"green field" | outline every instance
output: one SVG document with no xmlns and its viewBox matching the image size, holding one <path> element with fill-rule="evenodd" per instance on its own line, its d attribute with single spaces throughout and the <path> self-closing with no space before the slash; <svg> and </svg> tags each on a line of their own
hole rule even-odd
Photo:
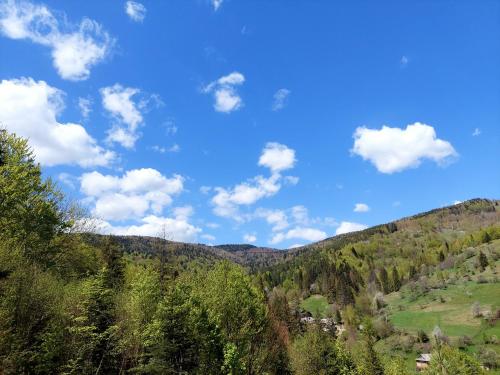
<svg viewBox="0 0 500 375">
<path fill-rule="evenodd" d="M 301 306 L 303 309 L 309 312 L 314 316 L 319 315 L 320 318 L 325 317 L 327 313 L 330 306 L 328 303 L 327 298 L 321 295 L 312 295 L 306 299 L 302 301 Z"/>
<path fill-rule="evenodd" d="M 477 301 L 480 305 L 481 311 L 496 311 L 500 306 L 500 283 L 479 284 L 475 282 L 469 282 L 458 285 L 450 285 L 446 289 L 432 290 L 426 295 L 411 302 L 408 296 L 401 297 L 399 293 L 388 296 L 390 319 L 395 327 L 412 333 L 422 330 L 429 334 L 438 325 L 446 336 L 455 337 L 466 335 L 472 338 L 479 338 L 484 332 L 500 336 L 500 328 L 498 324 L 494 327 L 487 327 L 480 318 L 474 318 L 472 312 L 472 305 Z"/>
</svg>

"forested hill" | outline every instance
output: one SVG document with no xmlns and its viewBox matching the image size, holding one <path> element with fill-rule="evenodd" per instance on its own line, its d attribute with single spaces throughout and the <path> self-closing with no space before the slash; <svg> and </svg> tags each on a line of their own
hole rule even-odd
<svg viewBox="0 0 500 375">
<path fill-rule="evenodd" d="M 360 231 L 339 235 L 295 249 L 285 250 L 258 247 L 250 244 L 228 244 L 212 246 L 197 244 L 167 241 L 152 237 L 130 236 L 115 236 L 116 240 L 120 243 L 126 253 L 153 256 L 163 249 L 167 251 L 167 256 L 174 257 L 178 263 L 185 264 L 195 259 L 201 262 L 210 264 L 218 260 L 226 259 L 248 267 L 254 271 L 282 263 L 293 259 L 299 256 L 305 256 L 321 249 L 335 250 L 362 241 L 368 241 L 373 237 L 389 236 L 393 233 L 434 233 L 435 237 L 441 235 L 448 237 L 459 237 L 487 226 L 500 222 L 500 206 L 498 200 L 478 199 L 473 199 L 461 203 L 421 213 L 385 224 L 379 225 Z M 87 239 L 91 242 L 95 242 L 99 235 L 87 235 Z"/>
</svg>

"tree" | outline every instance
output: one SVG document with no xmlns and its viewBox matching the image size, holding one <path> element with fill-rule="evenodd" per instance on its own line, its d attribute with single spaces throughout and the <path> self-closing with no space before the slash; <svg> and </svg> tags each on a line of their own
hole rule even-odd
<svg viewBox="0 0 500 375">
<path fill-rule="evenodd" d="M 394 291 L 398 291 L 401 287 L 401 280 L 397 269 L 396 266 L 393 266 L 392 273 L 392 290 Z"/>
<path fill-rule="evenodd" d="M 435 350 L 432 353 L 431 361 L 427 370 L 425 370 L 425 374 L 430 375 L 476 375 L 485 374 L 484 370 L 481 367 L 480 363 L 475 360 L 474 358 L 459 350 L 437 341 Z"/>
<path fill-rule="evenodd" d="M 324 374 L 326 375 L 347 374 L 357 375 L 356 367 L 350 355 L 339 341 L 334 339 L 317 327 L 317 328 L 307 332 L 302 336 L 297 337 L 291 347 L 291 361 L 294 374 L 299 375 Z"/>
<path fill-rule="evenodd" d="M 252 281 L 242 268 L 227 261 L 223 261 L 215 265 L 209 272 L 200 274 L 192 280 L 194 294 L 206 307 L 209 319 L 221 328 L 221 333 L 226 343 L 225 352 L 232 359 L 227 363 L 231 363 L 238 367 L 230 369 L 233 374 L 238 374 L 244 369 L 249 374 L 255 373 L 257 368 L 262 365 L 259 361 L 260 352 L 263 348 L 262 343 L 266 326 L 264 298 L 259 289 L 253 285 Z M 229 359 L 225 356 L 225 361 Z"/>
<path fill-rule="evenodd" d="M 360 375 L 384 375 L 384 369 L 380 359 L 375 351 L 374 347 L 375 341 L 376 343 L 375 332 L 373 326 L 370 320 L 365 320 L 363 324 L 363 348 L 358 366 L 358 370 Z"/>
<path fill-rule="evenodd" d="M 390 293 L 391 291 L 389 279 L 387 271 L 384 267 L 382 267 L 379 272 L 379 278 L 382 288 L 383 292 L 386 294 Z"/>
<path fill-rule="evenodd" d="M 25 257 L 42 265 L 49 266 L 57 256 L 57 248 L 53 245 L 53 240 L 57 234 L 63 233 L 71 223 L 65 221 L 65 214 L 60 208 L 63 198 L 50 179 L 43 180 L 40 167 L 35 161 L 34 155 L 26 140 L 9 133 L 0 128 L 0 240 L 9 246 L 19 248 Z"/>
<path fill-rule="evenodd" d="M 488 260 L 485 254 L 481 251 L 480 250 L 479 257 L 479 264 L 481 268 L 482 271 L 486 270 L 485 269 L 489 264 Z"/>
</svg>

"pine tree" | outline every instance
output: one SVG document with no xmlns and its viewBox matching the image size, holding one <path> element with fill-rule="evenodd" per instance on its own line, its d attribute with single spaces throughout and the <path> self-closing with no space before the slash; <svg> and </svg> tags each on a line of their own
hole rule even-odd
<svg viewBox="0 0 500 375">
<path fill-rule="evenodd" d="M 488 260 L 485 254 L 481 251 L 480 250 L 479 257 L 479 263 L 482 271 L 486 270 L 485 269 L 489 264 Z"/>
<path fill-rule="evenodd" d="M 375 335 L 371 321 L 366 320 L 363 325 L 363 348 L 358 365 L 358 370 L 360 375 L 384 375 L 384 369 L 381 361 L 379 357 L 374 348 L 375 342 L 376 342 Z"/>
<path fill-rule="evenodd" d="M 392 271 L 392 290 L 394 291 L 398 291 L 401 287 L 401 280 L 397 269 L 394 265 Z"/>
<path fill-rule="evenodd" d="M 383 266 L 379 272 L 379 278 L 382 288 L 383 292 L 386 294 L 390 293 L 391 291 L 390 285 L 389 278 L 387 271 Z"/>
</svg>

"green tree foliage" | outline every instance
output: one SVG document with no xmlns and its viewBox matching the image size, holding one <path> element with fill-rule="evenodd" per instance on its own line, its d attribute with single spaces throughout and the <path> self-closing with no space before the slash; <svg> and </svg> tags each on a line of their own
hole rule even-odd
<svg viewBox="0 0 500 375">
<path fill-rule="evenodd" d="M 316 328 L 307 332 L 302 336 L 297 337 L 291 348 L 291 361 L 294 374 L 299 375 L 323 374 L 336 375 L 354 375 L 358 374 L 356 367 L 350 355 L 339 341 L 334 339 L 329 335 Z"/>
<path fill-rule="evenodd" d="M 395 265 L 392 270 L 392 291 L 398 291 L 401 287 L 402 283 L 400 278 L 399 273 Z"/>
<path fill-rule="evenodd" d="M 432 353 L 431 361 L 428 369 L 423 372 L 427 375 L 476 375 L 485 374 L 485 372 L 474 358 L 461 351 L 460 350 L 438 342 L 435 349 Z"/>
<path fill-rule="evenodd" d="M 370 320 L 365 320 L 363 323 L 363 330 L 362 334 L 363 338 L 363 349 L 359 358 L 358 366 L 358 370 L 360 375 L 384 375 L 384 369 L 380 359 L 378 355 L 375 350 L 374 345 L 376 341 L 375 331 L 372 324 Z"/>
<path fill-rule="evenodd" d="M 40 166 L 35 162 L 33 152 L 29 147 L 26 140 L 10 134 L 6 130 L 0 129 L 0 215 L 1 241 L 9 247 L 17 249 L 26 257 L 31 260 L 47 266 L 53 264 L 55 258 L 58 251 L 53 242 L 56 235 L 63 232 L 68 226 L 65 215 L 60 208 L 62 197 L 53 184 L 50 179 L 42 180 Z"/>
<path fill-rule="evenodd" d="M 389 278 L 387 271 L 384 267 L 382 267 L 379 272 L 379 279 L 384 293 L 387 294 L 391 292 L 391 288 Z"/>
<path fill-rule="evenodd" d="M 231 368 L 230 372 L 234 374 L 242 373 L 244 371 L 251 374 L 262 364 L 256 363 L 266 325 L 265 319 L 266 313 L 263 296 L 258 288 L 253 285 L 250 278 L 241 267 L 225 261 L 218 264 L 206 274 L 201 275 L 199 279 L 194 280 L 194 294 L 205 304 L 210 319 L 220 328 L 225 341 L 229 344 L 225 349 L 225 353 L 232 355 L 230 363 L 234 364 L 235 368 Z"/>
<path fill-rule="evenodd" d="M 489 264 L 488 260 L 485 254 L 481 251 L 480 250 L 479 257 L 479 264 L 482 270 L 484 271 L 485 269 Z"/>
</svg>

